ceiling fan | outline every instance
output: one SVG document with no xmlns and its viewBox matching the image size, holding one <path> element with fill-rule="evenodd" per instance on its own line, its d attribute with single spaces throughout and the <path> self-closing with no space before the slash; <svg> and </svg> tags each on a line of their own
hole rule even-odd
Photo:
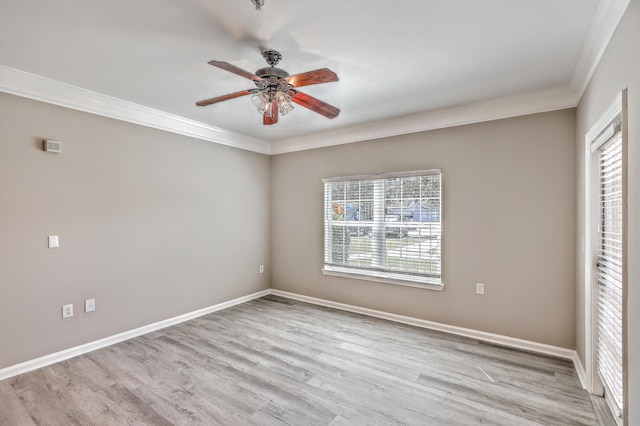
<svg viewBox="0 0 640 426">
<path fill-rule="evenodd" d="M 257 108 L 259 113 L 263 115 L 263 125 L 271 125 L 278 122 L 278 113 L 285 115 L 294 108 L 292 103 L 296 103 L 328 118 L 332 119 L 339 115 L 339 109 L 322 101 L 297 90 L 296 87 L 338 81 L 337 75 L 331 70 L 324 68 L 290 76 L 285 70 L 275 67 L 283 57 L 279 52 L 272 50 L 265 50 L 262 55 L 269 66 L 259 69 L 253 74 L 226 62 L 216 61 L 208 61 L 209 64 L 253 81 L 256 88 L 249 89 L 197 102 L 197 106 L 205 106 L 247 95 L 252 95 L 251 100 Z"/>
</svg>

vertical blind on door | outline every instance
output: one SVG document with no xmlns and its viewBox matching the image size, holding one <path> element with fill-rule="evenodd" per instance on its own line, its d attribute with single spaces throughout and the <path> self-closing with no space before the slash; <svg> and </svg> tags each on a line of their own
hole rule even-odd
<svg viewBox="0 0 640 426">
<path fill-rule="evenodd" d="M 597 368 L 610 397 L 622 412 L 623 402 L 622 314 L 623 244 L 622 151 L 622 134 L 619 130 L 598 149 L 599 165 L 599 247 L 597 268 L 598 272 L 597 312 L 598 318 L 597 341 Z"/>
</svg>

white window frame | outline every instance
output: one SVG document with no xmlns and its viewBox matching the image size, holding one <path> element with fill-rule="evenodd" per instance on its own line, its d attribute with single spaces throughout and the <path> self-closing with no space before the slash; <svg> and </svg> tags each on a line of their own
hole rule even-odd
<svg viewBox="0 0 640 426">
<path fill-rule="evenodd" d="M 324 265 L 321 273 L 327 275 L 378 282 L 440 291 L 444 289 L 444 284 L 442 280 L 442 256 L 443 208 L 442 171 L 438 169 L 378 174 L 336 177 L 322 179 L 324 186 L 324 201 L 323 205 L 324 229 Z M 331 232 L 330 228 L 332 223 L 331 210 L 327 204 L 332 202 L 327 193 L 328 184 L 335 182 L 354 181 L 367 181 L 374 180 L 374 185 L 384 185 L 384 179 L 417 177 L 431 175 L 440 175 L 440 207 L 439 216 L 440 229 L 437 237 L 440 248 L 439 266 L 441 272 L 435 276 L 430 276 L 405 272 L 399 272 L 334 265 L 327 262 L 327 256 L 331 257 L 331 247 L 327 247 L 331 238 Z M 374 193 L 374 217 L 379 218 L 369 224 L 372 228 L 372 234 L 378 236 L 373 238 L 372 244 L 378 244 L 377 256 L 383 256 L 387 239 L 384 220 L 385 214 L 384 191 L 378 188 Z M 375 258 L 372 263 L 376 264 Z"/>
</svg>

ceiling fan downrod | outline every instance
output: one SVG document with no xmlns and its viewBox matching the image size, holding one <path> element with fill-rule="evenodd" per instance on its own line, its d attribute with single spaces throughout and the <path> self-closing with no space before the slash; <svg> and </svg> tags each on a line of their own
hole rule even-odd
<svg viewBox="0 0 640 426">
<path fill-rule="evenodd" d="M 251 0 L 254 5 L 255 5 L 256 9 L 257 10 L 261 10 L 261 7 L 264 6 L 264 0 Z"/>
</svg>

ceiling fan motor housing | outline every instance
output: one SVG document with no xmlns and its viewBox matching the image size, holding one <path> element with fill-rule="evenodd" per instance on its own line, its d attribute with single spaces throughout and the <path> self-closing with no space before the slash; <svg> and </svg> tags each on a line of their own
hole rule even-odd
<svg viewBox="0 0 640 426">
<path fill-rule="evenodd" d="M 293 88 L 284 78 L 289 76 L 289 73 L 282 69 L 272 66 L 269 67 L 261 68 L 254 73 L 263 80 L 255 81 L 257 87 L 262 90 L 269 88 L 273 91 L 278 90 L 285 92 L 287 92 Z"/>
<path fill-rule="evenodd" d="M 284 78 L 289 76 L 289 73 L 282 69 L 273 66 L 271 67 L 267 67 L 259 69 L 255 73 L 256 76 L 267 79 L 270 77 Z"/>
</svg>

